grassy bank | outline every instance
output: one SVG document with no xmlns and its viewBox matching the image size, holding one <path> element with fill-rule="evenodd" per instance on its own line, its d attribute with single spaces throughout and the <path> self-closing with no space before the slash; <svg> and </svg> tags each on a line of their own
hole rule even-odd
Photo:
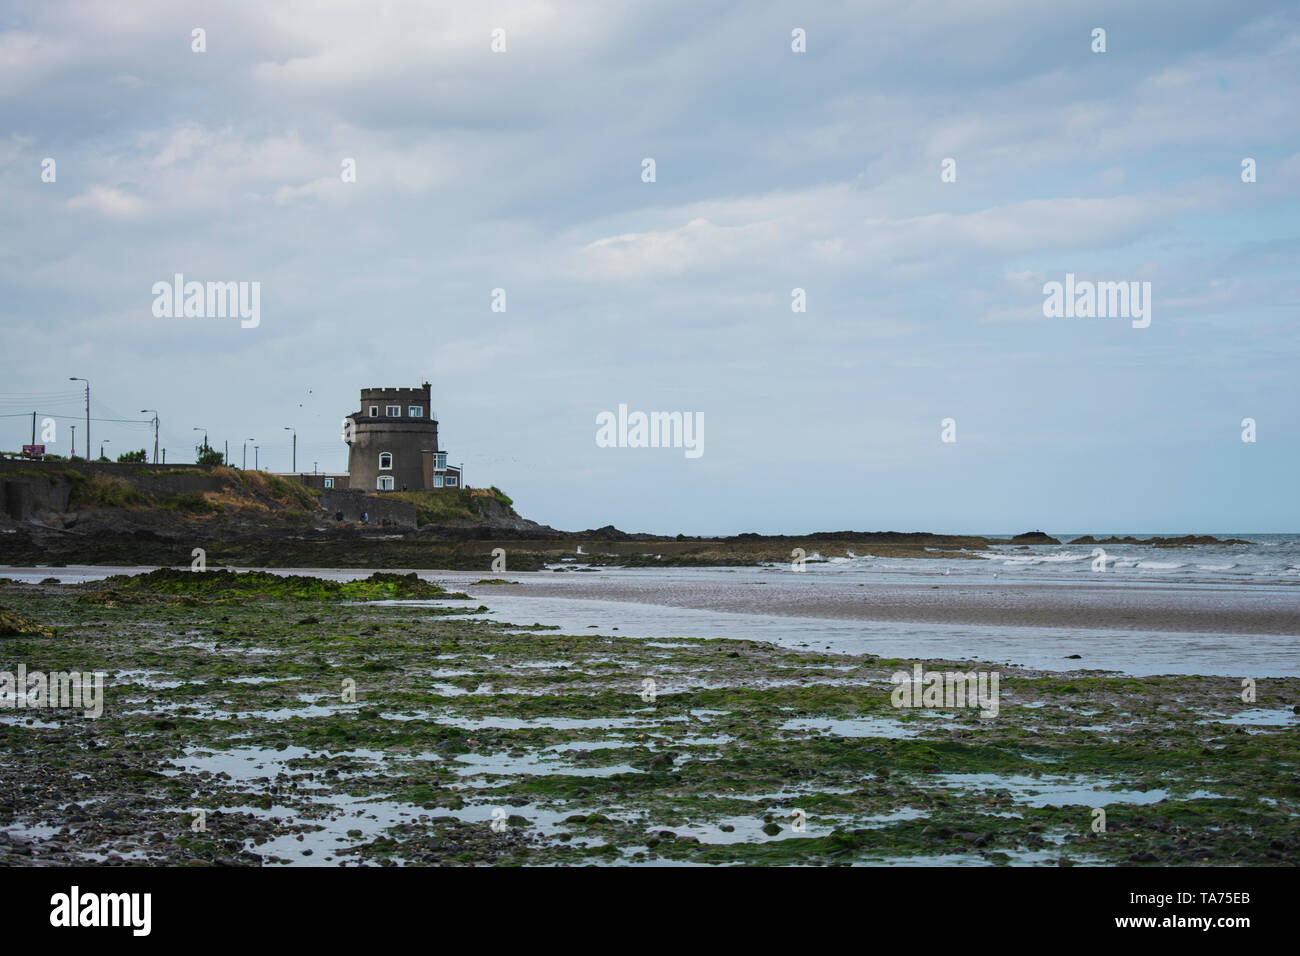
<svg viewBox="0 0 1300 956">
<path fill-rule="evenodd" d="M 511 499 L 494 487 L 490 489 L 445 488 L 388 493 L 386 497 L 405 501 L 415 506 L 417 526 L 432 525 L 450 525 L 464 522 L 473 523 L 493 518 L 516 517 Z"/>
</svg>

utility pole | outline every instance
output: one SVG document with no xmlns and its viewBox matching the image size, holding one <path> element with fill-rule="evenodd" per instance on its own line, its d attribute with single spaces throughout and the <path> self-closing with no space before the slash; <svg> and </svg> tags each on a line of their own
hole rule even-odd
<svg viewBox="0 0 1300 956">
<path fill-rule="evenodd" d="M 229 463 L 228 444 L 228 440 L 224 440 L 224 447 L 223 462 L 227 467 Z"/>
<path fill-rule="evenodd" d="M 247 447 L 248 443 L 257 440 L 254 438 L 249 438 L 244 441 L 243 450 L 243 461 L 241 470 L 246 470 L 246 457 Z"/>
<path fill-rule="evenodd" d="M 90 445 L 90 384 L 88 379 L 77 377 L 70 377 L 69 380 L 76 380 L 85 382 L 86 429 L 86 446 L 89 451 Z"/>
<path fill-rule="evenodd" d="M 71 426 L 72 440 L 72 446 L 71 450 L 70 457 L 71 458 L 75 457 L 75 430 L 76 426 L 75 424 Z"/>
<path fill-rule="evenodd" d="M 260 446 L 256 445 L 254 446 L 255 452 L 255 470 L 260 470 L 258 460 L 259 458 Z"/>
<path fill-rule="evenodd" d="M 145 413 L 152 412 L 154 416 L 153 421 L 155 433 L 154 456 L 154 463 L 158 465 L 159 461 L 158 436 L 159 422 L 157 410 L 142 409 L 140 413 Z"/>
<path fill-rule="evenodd" d="M 291 426 L 285 426 L 285 430 L 290 430 L 293 434 L 293 441 L 292 445 L 293 449 L 292 466 L 291 471 L 296 474 L 296 430 Z"/>
<path fill-rule="evenodd" d="M 36 426 L 37 412 L 34 410 L 32 418 L 32 433 L 31 444 L 36 445 Z"/>
</svg>

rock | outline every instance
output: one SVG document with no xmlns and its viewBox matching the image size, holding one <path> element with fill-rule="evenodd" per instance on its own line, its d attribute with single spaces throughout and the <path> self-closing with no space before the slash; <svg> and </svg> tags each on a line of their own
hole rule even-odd
<svg viewBox="0 0 1300 956">
<path fill-rule="evenodd" d="M 769 836 L 774 836 L 781 832 L 782 828 L 774 822 L 769 822 L 762 827 L 762 832 Z"/>
<path fill-rule="evenodd" d="M 17 613 L 4 608 L 0 608 L 0 637 L 17 636 L 30 636 L 53 637 L 53 631 L 49 628 L 39 625 Z"/>
<path fill-rule="evenodd" d="M 1048 535 L 1040 530 L 1015 535 L 1011 540 L 1011 544 L 1017 544 L 1060 545 L 1061 541 Z"/>
</svg>

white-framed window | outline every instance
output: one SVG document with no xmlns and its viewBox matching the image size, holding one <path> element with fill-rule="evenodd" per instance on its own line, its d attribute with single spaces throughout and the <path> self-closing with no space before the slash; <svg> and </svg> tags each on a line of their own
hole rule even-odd
<svg viewBox="0 0 1300 956">
<path fill-rule="evenodd" d="M 439 475 L 435 475 L 433 478 L 433 488 L 439 488 L 443 487 L 444 483 L 443 476 Z"/>
<path fill-rule="evenodd" d="M 378 417 L 379 413 L 377 405 L 370 405 L 369 408 L 369 417 Z"/>
<path fill-rule="evenodd" d="M 446 478 L 445 482 L 448 487 L 456 487 L 458 484 L 458 477 L 449 475 Z"/>
<path fill-rule="evenodd" d="M 401 417 L 401 405 L 388 405 L 386 408 L 386 417 Z"/>
<path fill-rule="evenodd" d="M 330 489 L 334 487 L 334 479 L 331 477 L 325 477 L 324 480 L 324 488 Z"/>
<path fill-rule="evenodd" d="M 446 468 L 446 462 L 447 456 L 445 452 L 435 452 L 434 470 L 439 471 L 444 471 Z"/>
<path fill-rule="evenodd" d="M 379 476 L 377 480 L 377 489 L 381 491 L 392 491 L 394 487 L 394 477 L 387 475 Z"/>
<path fill-rule="evenodd" d="M 409 406 L 408 411 L 408 417 L 416 418 L 423 417 L 423 408 L 420 406 Z"/>
<path fill-rule="evenodd" d="M 393 457 L 391 453 L 383 452 L 379 456 L 379 470 L 391 470 L 392 468 Z"/>
</svg>

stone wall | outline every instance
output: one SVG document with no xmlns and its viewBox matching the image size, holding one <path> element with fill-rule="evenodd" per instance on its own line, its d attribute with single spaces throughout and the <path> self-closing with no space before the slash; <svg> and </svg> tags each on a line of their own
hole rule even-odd
<svg viewBox="0 0 1300 956">
<path fill-rule="evenodd" d="M 336 473 L 277 473 L 280 477 L 293 478 L 309 488 L 317 490 L 331 490 L 326 488 L 325 479 L 329 478 L 333 480 L 332 490 L 342 490 L 350 487 L 349 475 Z"/>
<path fill-rule="evenodd" d="M 416 526 L 416 514 L 414 505 L 397 499 L 367 495 L 359 489 L 325 490 L 319 498 L 323 509 L 331 518 L 340 510 L 343 514 L 343 520 L 350 523 L 358 522 L 363 512 L 368 513 L 370 526 L 391 527 L 402 530 L 413 530 Z"/>
</svg>

